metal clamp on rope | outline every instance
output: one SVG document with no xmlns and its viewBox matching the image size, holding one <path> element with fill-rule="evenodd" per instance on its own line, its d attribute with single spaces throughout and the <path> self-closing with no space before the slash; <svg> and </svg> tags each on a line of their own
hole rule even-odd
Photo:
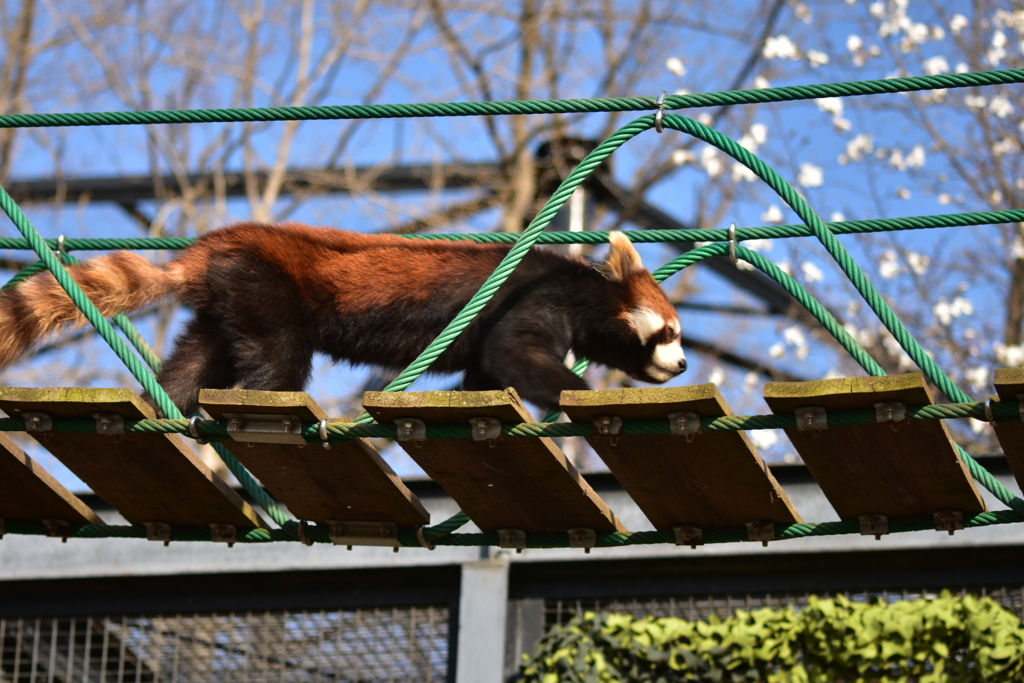
<svg viewBox="0 0 1024 683">
<path fill-rule="evenodd" d="M 728 232 L 729 259 L 736 265 L 738 262 L 737 249 L 736 224 L 731 222 Z"/>
<path fill-rule="evenodd" d="M 517 553 L 521 553 L 526 546 L 526 534 L 524 530 L 516 529 L 497 529 L 499 544 L 501 548 L 515 549 Z"/>
<path fill-rule="evenodd" d="M 775 540 L 775 526 L 773 521 L 755 520 L 746 523 L 747 532 L 749 541 L 755 542 L 760 541 L 765 548 L 770 540 Z"/>
<path fill-rule="evenodd" d="M 655 117 L 655 130 L 660 134 L 664 132 L 663 121 L 665 113 L 665 100 L 667 95 L 667 91 L 662 91 L 657 101 L 658 110 Z"/>
<path fill-rule="evenodd" d="M 688 545 L 694 550 L 699 545 L 704 545 L 703 531 L 700 527 L 692 526 L 679 526 L 673 528 L 676 545 Z"/>
<path fill-rule="evenodd" d="M 42 520 L 44 524 L 46 536 L 61 538 L 63 543 L 66 543 L 71 531 L 70 523 L 63 519 L 55 519 L 51 518 Z"/>
<path fill-rule="evenodd" d="M 318 434 L 322 442 L 322 444 L 325 449 L 330 449 L 332 445 L 328 442 L 329 436 L 327 429 L 328 423 L 328 419 L 324 418 L 326 419 L 321 420 L 318 427 Z"/>
<path fill-rule="evenodd" d="M 50 414 L 39 412 L 25 412 L 21 414 L 25 424 L 25 431 L 29 433 L 47 433 L 53 431 L 53 422 Z"/>
<path fill-rule="evenodd" d="M 936 531 L 947 531 L 951 537 L 956 530 L 960 530 L 965 529 L 963 513 L 958 510 L 942 510 L 933 512 L 933 517 Z"/>
<path fill-rule="evenodd" d="M 820 431 L 828 428 L 827 411 L 822 407 L 816 407 L 812 406 L 808 407 L 795 408 L 794 412 L 796 416 L 796 426 L 799 431 L 812 431 L 814 436 L 818 436 Z"/>
<path fill-rule="evenodd" d="M 891 423 L 893 431 L 898 431 L 900 424 L 907 420 L 907 408 L 905 404 L 901 402 L 883 402 L 874 404 L 876 416 L 876 422 L 881 423 Z"/>
<path fill-rule="evenodd" d="M 62 233 L 59 236 L 57 240 L 57 254 L 63 264 L 63 257 L 67 255 L 66 247 L 65 243 L 66 235 Z"/>
<path fill-rule="evenodd" d="M 858 516 L 859 526 L 861 535 L 874 535 L 877 540 L 881 540 L 881 536 L 889 533 L 889 526 L 887 516 L 879 514 L 866 514 Z"/>
<path fill-rule="evenodd" d="M 432 551 L 436 547 L 434 543 L 426 539 L 424 533 L 424 528 L 422 525 L 416 528 L 416 534 L 417 538 L 423 547 L 428 549 Z"/>
<path fill-rule="evenodd" d="M 406 441 L 415 441 L 419 447 L 427 437 L 426 431 L 426 425 L 424 421 L 416 418 L 398 418 L 394 420 L 397 427 L 397 440 L 401 442 Z"/>
<path fill-rule="evenodd" d="M 501 422 L 497 419 L 489 417 L 470 418 L 470 421 L 473 441 L 488 441 L 491 447 L 495 447 L 495 441 L 500 438 L 502 429 Z"/>
<path fill-rule="evenodd" d="M 701 434 L 701 427 L 700 416 L 695 412 L 680 411 L 671 413 L 667 416 L 669 421 L 670 429 L 670 433 L 674 435 L 681 435 L 685 436 L 688 443 L 692 442 L 695 436 Z"/>
<path fill-rule="evenodd" d="M 189 421 L 189 434 L 196 442 L 198 444 L 202 445 L 207 443 L 207 441 L 201 438 L 198 430 L 197 423 L 201 418 L 198 416 L 193 416 Z"/>
<path fill-rule="evenodd" d="M 585 554 L 589 554 L 591 549 L 596 546 L 596 530 L 588 528 L 572 528 L 568 530 L 570 548 L 584 548 Z"/>
<path fill-rule="evenodd" d="M 609 442 L 611 446 L 616 446 L 623 427 L 623 422 L 621 417 L 615 416 L 597 416 L 592 418 L 592 422 L 594 429 L 594 436 L 605 437 L 610 437 Z"/>
</svg>

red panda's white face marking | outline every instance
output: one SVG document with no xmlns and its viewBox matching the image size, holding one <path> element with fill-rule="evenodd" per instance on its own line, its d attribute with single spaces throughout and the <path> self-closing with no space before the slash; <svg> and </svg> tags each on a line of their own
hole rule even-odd
<svg viewBox="0 0 1024 683">
<path fill-rule="evenodd" d="M 639 308 L 628 312 L 627 318 L 638 336 L 642 345 L 649 346 L 654 343 L 649 363 L 644 367 L 645 380 L 660 383 L 665 382 L 683 372 L 686 367 L 685 355 L 680 340 L 680 324 L 678 318 L 667 320 L 660 314 L 648 308 Z"/>
</svg>

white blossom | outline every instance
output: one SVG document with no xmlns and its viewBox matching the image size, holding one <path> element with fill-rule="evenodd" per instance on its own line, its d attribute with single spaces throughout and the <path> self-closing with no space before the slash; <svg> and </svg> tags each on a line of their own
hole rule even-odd
<svg viewBox="0 0 1024 683">
<path fill-rule="evenodd" d="M 838 211 L 833 211 L 830 216 L 830 222 L 840 222 L 845 221 L 845 217 L 843 213 Z"/>
<path fill-rule="evenodd" d="M 906 261 L 911 271 L 915 274 L 920 276 L 925 274 L 930 264 L 930 257 L 926 255 L 911 251 L 906 253 Z"/>
<path fill-rule="evenodd" d="M 774 244 L 772 239 L 753 239 L 744 241 L 742 244 L 753 251 L 762 252 L 772 251 Z M 781 220 L 781 213 L 780 218 Z"/>
<path fill-rule="evenodd" d="M 854 161 L 860 161 L 863 154 L 869 154 L 873 152 L 873 139 L 871 134 L 863 133 L 858 135 L 848 142 L 846 147 L 845 154 L 848 158 Z"/>
<path fill-rule="evenodd" d="M 828 64 L 830 61 L 829 55 L 823 52 L 815 50 L 809 50 L 807 53 L 808 64 L 813 68 Z"/>
<path fill-rule="evenodd" d="M 677 165 L 684 165 L 692 162 L 696 160 L 696 155 L 690 150 L 681 148 L 676 150 L 672 154 L 672 161 Z"/>
<path fill-rule="evenodd" d="M 980 109 L 985 107 L 987 103 L 985 96 L 975 95 L 967 95 L 964 99 L 965 105 L 973 109 Z"/>
<path fill-rule="evenodd" d="M 784 218 L 782 211 L 777 205 L 772 204 L 761 216 L 761 220 L 767 223 L 781 224 Z"/>
<path fill-rule="evenodd" d="M 1019 147 L 1018 141 L 1014 138 L 1008 137 L 1004 137 L 997 142 L 992 146 L 992 150 L 995 155 L 1001 156 L 1018 151 Z"/>
<path fill-rule="evenodd" d="M 824 172 L 822 168 L 806 162 L 800 165 L 800 170 L 797 183 L 806 188 L 819 187 L 824 184 Z"/>
<path fill-rule="evenodd" d="M 803 262 L 801 265 L 801 270 L 806 281 L 810 283 L 824 280 L 824 274 L 820 268 L 815 264 L 811 262 Z"/>
<path fill-rule="evenodd" d="M 783 335 L 786 343 L 792 346 L 796 349 L 796 354 L 798 359 L 805 359 L 809 354 L 809 347 L 807 343 L 806 338 L 802 330 L 796 326 L 791 326 L 783 331 Z"/>
<path fill-rule="evenodd" d="M 743 164 L 738 162 L 734 162 L 731 167 L 731 178 L 734 183 L 742 182 L 753 182 L 759 179 L 758 177 L 750 168 Z"/>
<path fill-rule="evenodd" d="M 963 374 L 968 383 L 971 391 L 976 393 L 981 391 L 988 385 L 989 371 L 987 367 L 979 366 L 968 370 Z"/>
<path fill-rule="evenodd" d="M 709 383 L 720 385 L 725 381 L 726 375 L 725 370 L 720 366 L 716 365 L 710 372 L 708 378 Z"/>
<path fill-rule="evenodd" d="M 792 268 L 790 263 L 787 259 L 782 261 L 774 263 L 780 270 L 788 275 L 792 276 Z"/>
<path fill-rule="evenodd" d="M 797 59 L 799 52 L 795 44 L 785 35 L 780 35 L 767 38 L 763 51 L 763 56 L 768 59 L 778 58 L 783 59 Z"/>
<path fill-rule="evenodd" d="M 968 19 L 963 15 L 958 13 L 951 18 L 949 26 L 951 31 L 954 35 L 958 35 L 961 31 L 969 25 Z"/>
<path fill-rule="evenodd" d="M 891 279 L 897 275 L 902 271 L 897 254 L 894 250 L 885 250 L 882 255 L 879 262 L 879 274 L 885 279 Z"/>
<path fill-rule="evenodd" d="M 926 158 L 925 148 L 919 144 L 914 146 L 910 153 L 906 157 L 905 162 L 907 168 L 920 168 L 924 166 Z"/>
<path fill-rule="evenodd" d="M 901 199 L 910 199 L 912 195 L 909 189 L 905 187 L 899 187 L 897 190 L 897 196 Z"/>
<path fill-rule="evenodd" d="M 962 297 L 958 296 L 952 302 L 948 302 L 945 298 L 941 298 L 933 307 L 933 311 L 941 324 L 945 326 L 949 326 L 953 320 L 964 315 L 972 315 L 974 311 L 972 302 Z"/>
<path fill-rule="evenodd" d="M 723 169 L 723 164 L 716 149 L 712 147 L 704 147 L 701 152 L 700 159 L 700 163 L 710 177 L 715 177 L 720 174 Z"/>
<path fill-rule="evenodd" d="M 755 429 L 746 432 L 749 438 L 756 448 L 762 451 L 769 450 L 779 442 L 779 438 L 776 430 Z"/>
<path fill-rule="evenodd" d="M 853 52 L 860 51 L 863 47 L 863 40 L 859 36 L 851 34 L 847 39 L 847 43 L 846 43 L 848 51 Z"/>
<path fill-rule="evenodd" d="M 1006 345 L 997 341 L 993 346 L 997 360 L 1002 364 L 1008 367 L 1018 367 L 1024 364 L 1024 346 L 1018 345 Z"/>
<path fill-rule="evenodd" d="M 770 83 L 764 76 L 760 75 L 754 79 L 754 87 L 757 89 L 765 89 L 771 87 Z"/>
<path fill-rule="evenodd" d="M 713 123 L 713 118 L 711 114 L 707 112 L 701 112 L 697 117 L 698 122 L 704 125 L 709 126 Z"/>
<path fill-rule="evenodd" d="M 947 73 L 949 72 L 949 66 L 948 62 L 944 56 L 938 55 L 925 60 L 922 65 L 926 74 L 931 75 L 935 75 Z"/>
<path fill-rule="evenodd" d="M 1011 102 L 1005 97 L 1001 95 L 993 98 L 989 103 L 989 111 L 999 118 L 1005 118 L 1014 112 L 1014 108 Z"/>
<path fill-rule="evenodd" d="M 681 77 L 685 75 L 686 71 L 685 67 L 681 59 L 677 57 L 670 57 L 666 62 L 666 67 L 669 71 L 678 76 Z"/>
<path fill-rule="evenodd" d="M 751 137 L 757 145 L 764 144 L 767 138 L 767 126 L 762 123 L 753 123 L 749 129 L 749 133 Z"/>
<path fill-rule="evenodd" d="M 827 112 L 836 115 L 840 115 L 843 113 L 844 105 L 843 100 L 838 97 L 827 97 L 814 100 L 819 110 Z"/>
<path fill-rule="evenodd" d="M 760 384 L 760 378 L 757 372 L 748 372 L 744 377 L 744 391 L 749 393 Z"/>
<path fill-rule="evenodd" d="M 797 1 L 791 3 L 794 11 L 794 15 L 804 23 L 810 23 L 813 16 L 811 9 L 805 3 Z"/>
<path fill-rule="evenodd" d="M 936 41 L 940 41 L 945 39 L 946 35 L 945 31 L 943 27 L 938 25 L 933 25 L 931 28 L 931 36 L 932 40 Z"/>
<path fill-rule="evenodd" d="M 894 167 L 901 171 L 906 171 L 906 162 L 902 151 L 898 149 L 894 149 L 890 154 L 888 164 Z"/>
<path fill-rule="evenodd" d="M 952 196 L 948 193 L 943 192 L 938 196 L 938 200 L 941 205 L 949 205 L 952 201 Z"/>
</svg>

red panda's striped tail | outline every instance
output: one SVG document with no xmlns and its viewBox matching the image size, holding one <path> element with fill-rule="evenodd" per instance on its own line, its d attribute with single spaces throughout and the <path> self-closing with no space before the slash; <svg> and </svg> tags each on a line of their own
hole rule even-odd
<svg viewBox="0 0 1024 683">
<path fill-rule="evenodd" d="M 0 295 L 0 369 L 9 365 L 24 352 L 63 331 L 76 329 L 85 325 L 87 320 L 60 286 L 50 272 L 35 276 Z M 132 252 L 115 252 L 108 255 L 69 267 L 69 271 L 79 285 L 106 317 L 123 312 L 129 312 L 173 294 L 175 279 L 171 272 Z"/>
</svg>

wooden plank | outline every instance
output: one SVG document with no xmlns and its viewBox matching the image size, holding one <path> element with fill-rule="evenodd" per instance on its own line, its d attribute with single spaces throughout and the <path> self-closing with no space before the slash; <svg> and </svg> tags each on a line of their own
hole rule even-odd
<svg viewBox="0 0 1024 683">
<path fill-rule="evenodd" d="M 436 481 L 442 486 L 481 529 L 488 532 L 508 528 L 532 532 L 561 532 L 574 528 L 594 529 L 600 533 L 626 529 L 550 438 L 507 438 L 488 442 L 465 439 L 430 439 L 419 443 L 401 442 L 407 453 Z M 500 391 L 468 392 L 446 391 L 398 393 L 368 392 L 364 397 L 364 407 L 380 423 L 391 423 L 400 418 L 417 418 L 428 423 L 465 424 L 472 418 L 487 417 L 510 423 L 534 421 L 513 389 Z"/>
<path fill-rule="evenodd" d="M 411 528 L 429 523 L 429 513 L 366 439 L 357 439 L 325 449 L 320 445 L 303 447 L 293 444 L 224 442 L 225 446 L 298 518 L 322 523 L 327 520 L 391 522 L 400 527 Z M 325 411 L 305 392 L 278 392 L 243 390 L 202 390 L 199 402 L 211 417 L 220 420 L 235 414 L 291 415 L 303 422 L 318 422 L 326 417 Z"/>
<path fill-rule="evenodd" d="M 894 517 L 927 514 L 942 510 L 958 510 L 965 513 L 985 511 L 985 505 L 956 449 L 946 425 L 941 421 L 912 421 L 895 425 L 880 423 L 852 426 L 833 427 L 816 432 L 791 429 L 785 431 L 825 494 L 842 519 L 856 519 L 859 515 L 878 514 Z M 933 399 L 920 372 L 895 376 L 842 378 L 800 383 L 768 383 L 765 387 L 765 400 L 775 413 L 790 413 L 798 407 L 819 406 L 831 410 L 866 408 L 885 402 L 902 402 L 909 406 L 931 404 Z"/>
<path fill-rule="evenodd" d="M 803 521 L 744 432 L 702 432 L 688 439 L 681 435 L 621 435 L 616 438 L 590 436 L 587 440 L 655 527 L 664 530 L 685 525 L 706 528 L 743 525 L 752 521 L 790 523 Z M 590 422 L 594 417 L 617 416 L 623 419 L 666 419 L 673 412 L 691 412 L 703 417 L 716 417 L 733 414 L 714 384 L 667 388 L 632 388 L 602 391 L 564 391 L 561 396 L 561 407 L 573 421 Z"/>
<path fill-rule="evenodd" d="M 6 434 L 0 432 L 0 519 L 40 521 L 46 519 L 59 519 L 74 524 L 103 524 L 98 515 L 80 499 L 69 491 L 29 456 Z"/>
<path fill-rule="evenodd" d="M 256 511 L 208 468 L 180 435 L 127 433 L 118 437 L 92 433 L 55 433 L 40 435 L 32 433 L 33 437 L 77 475 L 98 495 L 120 512 L 130 523 L 159 522 L 175 525 L 229 524 L 245 528 L 266 526 Z M 97 412 L 118 414 L 127 419 L 153 418 L 155 413 L 138 395 L 127 389 L 35 388 L 0 387 L 0 406 L 9 416 L 19 416 L 25 412 L 43 412 L 54 418 L 91 418 Z"/>
<path fill-rule="evenodd" d="M 1024 422 L 994 423 L 994 429 L 999 442 L 1009 463 L 1018 485 L 1024 488 Z M 994 374 L 994 383 L 999 400 L 1016 400 L 1019 395 L 1024 394 L 1024 369 L 1020 368 L 1012 369 L 997 369 Z"/>
</svg>

